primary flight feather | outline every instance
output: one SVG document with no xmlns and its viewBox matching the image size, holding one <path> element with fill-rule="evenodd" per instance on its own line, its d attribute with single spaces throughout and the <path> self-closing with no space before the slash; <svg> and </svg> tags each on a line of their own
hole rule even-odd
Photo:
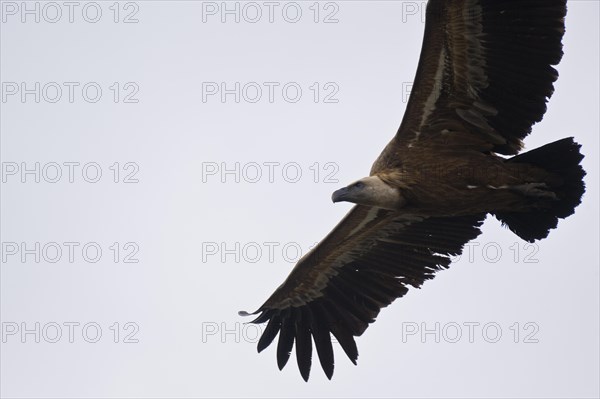
<svg viewBox="0 0 600 399">
<path fill-rule="evenodd" d="M 569 137 L 517 156 L 533 124 L 541 120 L 558 75 L 553 66 L 561 60 L 566 0 L 429 0 L 427 7 L 425 31 L 420 59 L 410 98 L 399 130 L 374 163 L 369 176 L 333 193 L 332 200 L 353 202 L 357 204 L 334 229 L 310 252 L 299 261 L 285 281 L 254 314 L 259 314 L 254 323 L 268 323 L 258 343 L 259 352 L 271 344 L 279 334 L 276 362 L 281 370 L 285 366 L 295 345 L 296 358 L 302 378 L 308 380 L 312 362 L 313 344 L 327 378 L 333 375 L 334 357 L 331 339 L 332 334 L 352 362 L 356 363 L 358 352 L 354 337 L 360 336 L 383 308 L 406 293 L 409 287 L 419 287 L 439 270 L 449 266 L 451 256 L 459 254 L 465 244 L 480 234 L 480 227 L 487 214 L 491 214 L 526 241 L 544 239 L 561 218 L 572 215 L 584 192 L 581 147 Z"/>
</svg>

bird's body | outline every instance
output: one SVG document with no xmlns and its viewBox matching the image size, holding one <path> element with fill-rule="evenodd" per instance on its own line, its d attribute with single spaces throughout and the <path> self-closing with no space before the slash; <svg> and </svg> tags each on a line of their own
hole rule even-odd
<svg viewBox="0 0 600 399">
<path fill-rule="evenodd" d="M 481 212 L 528 210 L 532 205 L 531 197 L 545 198 L 544 191 L 540 186 L 539 192 L 527 195 L 526 189 L 536 184 L 548 186 L 558 178 L 533 165 L 518 163 L 507 163 L 505 158 L 486 152 L 486 148 L 476 149 L 466 149 L 459 143 L 453 144 L 445 140 L 436 138 L 427 143 L 421 142 L 397 157 L 403 161 L 398 166 L 377 171 L 374 175 L 391 187 L 397 188 L 404 200 L 397 203 L 395 209 L 402 212 L 433 216 L 451 216 L 466 215 Z"/>
<path fill-rule="evenodd" d="M 533 124 L 541 120 L 558 75 L 553 66 L 561 60 L 566 0 L 429 0 L 422 51 L 410 98 L 400 128 L 373 165 L 369 175 L 333 193 L 333 202 L 348 201 L 357 204 L 322 241 L 299 261 L 285 281 L 254 314 L 259 314 L 253 323 L 269 322 L 257 345 L 260 352 L 278 336 L 277 357 L 279 368 L 285 366 L 295 344 L 297 362 L 303 378 L 308 380 L 314 343 L 323 370 L 331 379 L 334 364 L 331 334 L 335 337 L 352 362 L 356 363 L 358 351 L 353 337 L 361 335 L 383 307 L 405 294 L 410 287 L 419 287 L 437 271 L 449 267 L 451 256 L 459 254 L 465 244 L 479 235 L 482 221 L 490 213 L 525 241 L 544 239 L 560 220 L 573 214 L 584 192 L 581 147 L 570 137 L 518 155 Z"/>
</svg>

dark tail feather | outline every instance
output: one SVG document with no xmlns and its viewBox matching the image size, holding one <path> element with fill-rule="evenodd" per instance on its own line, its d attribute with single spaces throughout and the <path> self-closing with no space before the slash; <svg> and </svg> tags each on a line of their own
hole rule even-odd
<svg viewBox="0 0 600 399">
<path fill-rule="evenodd" d="M 508 159 L 507 163 L 522 163 L 537 166 L 560 177 L 559 183 L 550 185 L 550 189 L 555 193 L 558 199 L 551 202 L 550 207 L 528 212 L 499 212 L 494 215 L 512 231 L 523 239 L 529 242 L 547 237 L 550 230 L 556 227 L 559 218 L 565 218 L 573 214 L 576 207 L 580 204 L 582 195 L 585 191 L 585 185 L 583 179 L 586 173 L 580 165 L 583 156 L 579 151 L 581 146 L 570 137 L 543 146 Z"/>
</svg>

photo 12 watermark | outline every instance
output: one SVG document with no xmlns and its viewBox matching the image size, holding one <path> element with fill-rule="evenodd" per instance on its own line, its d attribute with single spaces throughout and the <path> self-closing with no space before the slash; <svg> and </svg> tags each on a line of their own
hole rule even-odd
<svg viewBox="0 0 600 399">
<path fill-rule="evenodd" d="M 321 162 L 315 162 L 308 164 L 292 161 L 287 162 L 271 161 L 227 162 L 207 161 L 209 162 L 202 162 L 201 171 L 201 179 L 202 183 L 249 183 L 253 184 L 258 183 L 297 183 L 302 182 L 325 183 L 329 184 L 334 183 L 339 183 L 338 175 L 340 168 L 338 163 L 329 161 Z"/>
<path fill-rule="evenodd" d="M 307 102 L 327 104 L 336 104 L 340 102 L 338 95 L 340 91 L 340 87 L 338 83 L 330 81 L 324 82 L 301 83 L 293 81 L 280 82 L 276 81 L 264 81 L 260 82 L 252 81 L 248 82 L 232 81 L 226 82 L 206 81 L 201 83 L 202 103 L 249 103 L 254 104 L 258 103 L 265 104 L 283 103 L 292 104 Z"/>
<path fill-rule="evenodd" d="M 1 163 L 1 179 L 2 183 L 48 183 L 52 184 L 61 183 L 89 183 L 93 184 L 103 181 L 108 181 L 114 183 L 118 183 L 135 184 L 140 182 L 139 175 L 140 167 L 138 163 L 129 161 L 123 162 L 114 162 L 109 164 L 92 161 L 81 162 L 77 161 L 24 162 L 7 161 Z"/>
<path fill-rule="evenodd" d="M 426 15 L 427 1 L 423 0 L 424 1 L 401 1 L 401 20 L 403 24 L 411 20 L 417 20 L 425 24 Z"/>
<path fill-rule="evenodd" d="M 136 81 L 103 83 L 92 81 L 81 82 L 77 81 L 46 82 L 34 81 L 2 81 L 1 86 L 1 103 L 46 103 L 50 104 L 63 103 L 85 103 L 92 104 L 104 102 L 110 102 L 124 104 L 136 104 L 140 102 L 139 98 L 140 86 Z"/>
<path fill-rule="evenodd" d="M 139 263 L 139 257 L 140 247 L 138 243 L 133 241 L 123 242 L 113 242 L 109 244 L 105 244 L 93 241 L 84 242 L 72 241 L 59 242 L 51 241 L 47 242 L 3 241 L 1 244 L 1 258 L 3 264 L 10 263 L 48 263 L 52 264 L 61 263 L 66 263 L 70 264 L 77 263 L 94 264 L 99 262 L 104 259 L 109 259 L 114 263 L 120 263 L 131 264 Z"/>
<path fill-rule="evenodd" d="M 93 344 L 101 342 L 124 343 L 126 344 L 139 343 L 139 339 L 138 334 L 140 330 L 138 323 L 129 321 L 121 323 L 120 322 L 104 323 L 92 321 L 80 322 L 72 321 L 24 322 L 7 321 L 1 323 L 1 338 L 3 344 L 17 344 L 46 343 L 50 344 L 63 343 L 72 343 L 82 342 Z"/>
<path fill-rule="evenodd" d="M 270 264 L 277 263 L 296 263 L 307 253 L 318 244 L 315 242 L 308 246 L 295 242 L 279 242 L 275 241 L 265 242 L 225 242 L 201 242 L 201 249 L 202 263 L 218 262 L 223 263 L 231 262 L 238 263 L 266 263 Z"/>
<path fill-rule="evenodd" d="M 493 344 L 502 343 L 525 344 L 536 344 L 540 342 L 540 327 L 538 323 L 529 321 L 525 322 L 471 321 L 426 322 L 402 322 L 399 329 L 402 344 L 420 343 L 425 344 L 429 343 L 442 344 Z M 208 321 L 201 324 L 201 338 L 203 343 L 243 343 L 256 344 L 265 330 L 266 323 L 258 324 L 238 322 L 224 322 Z M 335 337 L 330 335 L 332 342 L 337 343 Z"/>
<path fill-rule="evenodd" d="M 340 3 L 336 2 L 308 1 L 290 2 L 270 1 L 223 1 L 217 2 L 204 0 L 201 4 L 202 10 L 202 23 L 245 23 L 249 24 L 266 23 L 270 24 L 281 23 L 296 24 L 303 21 L 311 22 L 317 24 L 339 24 L 340 8 Z"/>
<path fill-rule="evenodd" d="M 540 246 L 536 243 L 531 243 L 520 241 L 516 241 L 512 243 L 501 243 L 494 241 L 480 242 L 482 241 L 471 241 L 463 245 L 464 246 L 461 254 L 450 257 L 453 263 L 458 263 L 462 262 L 474 264 L 475 263 L 487 263 L 494 264 L 503 261 L 511 261 L 514 263 L 535 264 L 539 263 L 538 254 Z"/>
<path fill-rule="evenodd" d="M 25 24 L 37 23 L 58 24 L 62 23 L 71 24 L 77 23 L 96 24 L 102 21 L 108 21 L 115 23 L 135 24 L 139 23 L 140 3 L 128 1 L 124 2 L 118 1 L 81 2 L 76 1 L 1 1 L 0 6 L 2 24 L 17 23 Z"/>
<path fill-rule="evenodd" d="M 228 263 L 272 264 L 277 263 L 295 264 L 308 252 L 318 245 L 317 241 L 307 244 L 291 241 L 204 241 L 200 245 L 202 263 L 211 263 L 215 262 Z M 529 243 L 516 241 L 512 243 L 501 243 L 494 241 L 483 242 L 479 241 L 472 241 L 465 244 L 461 254 L 449 256 L 453 264 L 467 263 L 472 264 L 496 264 L 500 262 L 512 262 L 516 264 L 536 264 L 540 262 L 538 257 L 539 247 L 538 243 Z M 400 252 L 396 260 L 398 264 L 402 264 L 403 259 Z"/>
<path fill-rule="evenodd" d="M 539 339 L 538 335 L 540 328 L 538 324 L 534 322 L 514 322 L 509 324 L 492 321 L 482 322 L 471 321 L 457 322 L 452 321 L 450 322 L 402 322 L 401 327 L 401 335 L 402 343 L 418 342 L 423 343 L 471 343 L 482 342 L 493 344 L 501 342 L 526 343 L 539 343 Z"/>
</svg>

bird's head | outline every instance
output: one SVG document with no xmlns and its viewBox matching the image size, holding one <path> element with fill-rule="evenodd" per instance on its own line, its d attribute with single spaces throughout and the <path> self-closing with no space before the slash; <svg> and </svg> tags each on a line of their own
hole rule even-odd
<svg viewBox="0 0 600 399">
<path fill-rule="evenodd" d="M 370 176 L 361 179 L 345 187 L 335 191 L 332 195 L 332 200 L 334 203 L 344 201 L 358 204 L 378 207 L 386 209 L 396 210 L 400 208 L 404 205 L 405 201 L 398 189 L 387 184 L 377 176 Z"/>
</svg>

